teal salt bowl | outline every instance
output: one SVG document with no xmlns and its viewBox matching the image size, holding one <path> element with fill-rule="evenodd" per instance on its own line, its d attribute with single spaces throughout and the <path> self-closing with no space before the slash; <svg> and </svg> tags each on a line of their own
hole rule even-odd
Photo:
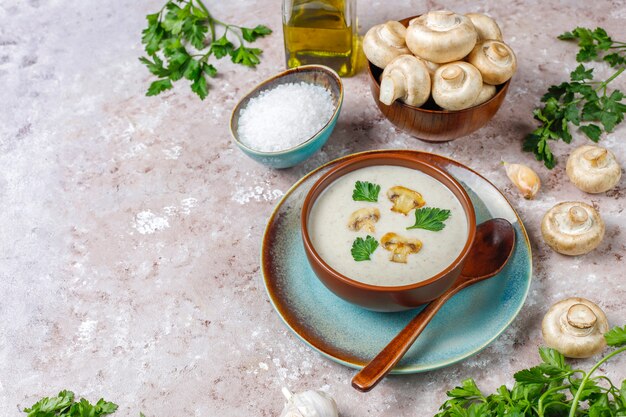
<svg viewBox="0 0 626 417">
<path fill-rule="evenodd" d="M 297 165 L 310 157 L 326 143 L 336 124 L 341 108 L 344 94 L 341 79 L 332 69 L 319 65 L 307 65 L 284 71 L 268 79 L 257 86 L 242 99 L 238 103 L 232 111 L 230 122 L 230 131 L 235 142 L 242 151 L 251 158 L 265 165 L 275 168 L 288 168 Z M 285 150 L 272 152 L 258 151 L 247 146 L 240 141 L 238 135 L 238 123 L 241 112 L 252 98 L 257 97 L 262 91 L 270 89 L 282 84 L 304 82 L 324 87 L 331 92 L 334 108 L 334 112 L 331 118 L 323 128 L 310 138 L 296 146 Z"/>
</svg>

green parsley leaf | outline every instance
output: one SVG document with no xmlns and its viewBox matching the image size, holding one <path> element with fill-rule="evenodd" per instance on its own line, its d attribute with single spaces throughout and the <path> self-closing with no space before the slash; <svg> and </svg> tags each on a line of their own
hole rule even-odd
<svg viewBox="0 0 626 417">
<path fill-rule="evenodd" d="M 29 408 L 24 409 L 28 417 L 98 417 L 113 413 L 117 410 L 118 406 L 112 402 L 108 402 L 101 398 L 95 405 L 91 404 L 84 398 L 75 403 L 74 392 L 63 390 L 55 397 L 44 397 Z"/>
<path fill-rule="evenodd" d="M 562 40 L 578 40 L 579 50 L 576 58 L 578 62 L 586 62 L 601 58 L 618 70 L 604 81 L 593 81 L 593 69 L 588 69 L 581 63 L 570 74 L 570 81 L 549 87 L 547 93 L 540 99 L 545 105 L 532 111 L 534 117 L 541 125 L 527 136 L 523 142 L 522 149 L 534 153 L 537 160 L 542 161 L 547 168 L 552 169 L 557 163 L 550 147 L 550 141 L 563 141 L 569 144 L 573 138 L 569 128 L 569 122 L 579 127 L 580 131 L 592 141 L 598 142 L 603 132 L 610 132 L 623 121 L 626 110 L 626 103 L 622 102 L 624 95 L 620 90 L 607 91 L 607 86 L 626 69 L 626 43 L 613 41 L 603 28 L 592 29 L 577 27 L 572 31 L 561 34 L 558 38 Z M 592 122 L 581 126 L 581 121 Z M 610 54 L 605 53 L 618 50 Z"/>
<path fill-rule="evenodd" d="M 604 336 L 608 345 L 611 346 L 620 347 L 626 345 L 626 326 L 621 328 L 616 326 L 609 331 Z M 625 399 L 626 401 L 626 396 Z"/>
<path fill-rule="evenodd" d="M 230 52 L 232 62 L 241 64 L 245 66 L 254 67 L 260 62 L 259 56 L 262 52 L 262 50 L 257 48 L 247 48 L 242 45 L 240 47 Z"/>
<path fill-rule="evenodd" d="M 370 257 L 377 248 L 379 244 L 377 240 L 373 236 L 367 235 L 365 239 L 360 237 L 356 238 L 352 245 L 351 252 L 353 259 L 358 262 L 371 260 Z"/>
<path fill-rule="evenodd" d="M 580 81 L 589 80 L 593 79 L 593 68 L 588 70 L 587 70 L 581 63 L 570 75 L 572 81 Z"/>
<path fill-rule="evenodd" d="M 211 64 L 202 63 L 202 71 L 208 75 L 210 77 L 215 77 L 217 74 L 217 69 Z"/>
<path fill-rule="evenodd" d="M 580 126 L 580 130 L 590 139 L 594 142 L 598 142 L 600 140 L 600 136 L 602 132 L 602 131 L 599 126 L 598 126 L 594 124 L 588 124 L 590 125 Z"/>
<path fill-rule="evenodd" d="M 260 63 L 261 49 L 248 47 L 247 42 L 252 42 L 273 32 L 265 25 L 258 25 L 252 28 L 222 22 L 211 15 L 202 0 L 168 0 L 160 11 L 146 16 L 148 25 L 142 32 L 141 40 L 149 57 L 141 57 L 140 61 L 159 79 L 151 84 L 146 95 L 151 96 L 156 95 L 172 87 L 171 82 L 185 78 L 191 81 L 191 88 L 202 100 L 207 97 L 209 89 L 207 78 L 216 77 L 217 69 L 208 61 L 212 57 L 219 59 L 229 55 L 234 63 L 250 67 L 254 67 Z M 221 27 L 223 32 L 217 33 Z M 234 42 L 229 39 L 229 33 Z"/>
<path fill-rule="evenodd" d="M 355 187 L 353 191 L 352 198 L 354 201 L 358 201 L 377 202 L 379 194 L 381 188 L 380 185 L 375 184 L 365 181 L 358 181 L 355 183 Z"/>
<path fill-rule="evenodd" d="M 151 83 L 149 87 L 148 92 L 145 94 L 148 96 L 153 96 L 158 94 L 164 91 L 172 88 L 173 86 L 170 80 L 171 79 L 161 79 Z"/>
<path fill-rule="evenodd" d="M 450 210 L 431 207 L 423 207 L 415 211 L 415 225 L 406 228 L 407 230 L 414 229 L 423 229 L 431 231 L 439 231 L 446 227 L 444 223 L 451 215 L 451 211 Z"/>
<path fill-rule="evenodd" d="M 545 347 L 541 347 L 539 350 L 540 357 L 541 357 L 545 364 L 552 366 L 560 370 L 567 371 L 571 370 L 570 366 L 565 363 L 565 357 L 561 353 L 554 349 Z"/>
<path fill-rule="evenodd" d="M 194 80 L 194 81 L 191 86 L 192 91 L 193 91 L 203 100 L 207 97 L 208 93 L 208 88 L 207 83 L 205 78 L 201 76 Z"/>
<path fill-rule="evenodd" d="M 253 42 L 260 37 L 264 37 L 272 33 L 272 30 L 267 27 L 263 25 L 258 25 L 254 28 L 248 28 L 242 27 L 241 29 L 243 38 L 249 42 Z"/>
<path fill-rule="evenodd" d="M 229 55 L 234 50 L 234 46 L 228 39 L 225 33 L 222 37 L 211 43 L 210 47 L 210 51 L 218 60 L 225 56 Z"/>
</svg>

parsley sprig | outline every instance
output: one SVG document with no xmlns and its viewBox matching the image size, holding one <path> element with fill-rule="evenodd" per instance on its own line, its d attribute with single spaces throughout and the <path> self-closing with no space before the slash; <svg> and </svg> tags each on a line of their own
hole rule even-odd
<svg viewBox="0 0 626 417">
<path fill-rule="evenodd" d="M 443 209 L 432 207 L 423 207 L 415 211 L 415 225 L 406 228 L 407 230 L 414 229 L 423 229 L 431 231 L 439 231 L 446 227 L 444 223 L 451 215 L 451 210 Z"/>
<path fill-rule="evenodd" d="M 579 127 L 580 131 L 594 142 L 599 142 L 602 132 L 612 132 L 616 125 L 623 121 L 626 104 L 622 102 L 625 96 L 620 90 L 609 91 L 608 85 L 626 69 L 626 59 L 624 55 L 626 43 L 613 41 L 601 27 L 594 30 L 579 27 L 571 32 L 566 32 L 558 37 L 562 40 L 571 40 L 578 39 L 580 49 L 576 57 L 578 62 L 587 62 L 601 58 L 617 71 L 603 81 L 593 81 L 593 69 L 588 69 L 581 63 L 570 75 L 570 81 L 549 87 L 548 92 L 540 99 L 545 105 L 534 110 L 534 118 L 540 122 L 540 126 L 527 136 L 522 149 L 535 153 L 537 160 L 542 161 L 547 168 L 552 169 L 557 162 L 548 142 L 562 140 L 567 143 L 573 141 L 569 123 Z"/>
<path fill-rule="evenodd" d="M 217 73 L 217 68 L 209 62 L 211 56 L 218 60 L 229 56 L 232 62 L 254 68 L 260 61 L 261 49 L 247 47 L 245 42 L 252 42 L 271 33 L 271 29 L 262 25 L 250 28 L 223 22 L 213 17 L 201 0 L 170 0 L 156 13 L 147 15 L 148 27 L 142 31 L 142 39 L 148 58 L 141 56 L 140 61 L 147 66 L 150 72 L 159 78 L 150 85 L 146 95 L 152 96 L 172 88 L 172 82 L 185 78 L 191 81 L 191 88 L 202 100 L 207 97 L 209 88 L 206 77 L 214 78 Z M 219 36 L 217 32 L 218 28 L 223 28 L 224 32 Z M 235 43 L 230 39 L 235 38 Z"/>
<path fill-rule="evenodd" d="M 626 64 L 626 56 L 623 54 L 626 49 L 626 42 L 614 41 L 603 28 L 597 28 L 593 30 L 581 27 L 578 27 L 571 32 L 565 32 L 557 37 L 561 40 L 578 40 L 578 45 L 580 49 L 576 57 L 578 62 L 586 62 L 600 58 L 608 63 L 612 67 Z"/>
<path fill-rule="evenodd" d="M 353 191 L 352 197 L 354 201 L 358 201 L 377 202 L 379 194 L 381 188 L 380 185 L 375 184 L 365 181 L 358 181 L 355 183 L 355 187 Z"/>
<path fill-rule="evenodd" d="M 363 261 L 367 261 L 371 260 L 371 256 L 378 247 L 379 245 L 378 241 L 371 235 L 367 235 L 365 239 L 360 237 L 356 238 L 352 245 L 351 252 L 353 259 L 358 262 Z"/>
<path fill-rule="evenodd" d="M 565 358 L 558 351 L 548 348 L 540 348 L 539 353 L 543 363 L 531 368 L 514 373 L 515 384 L 512 389 L 502 386 L 490 395 L 485 395 L 477 386 L 473 379 L 464 380 L 461 386 L 455 388 L 447 393 L 449 398 L 441 407 L 436 417 L 457 417 L 536 416 L 540 417 L 555 416 L 588 416 L 607 417 L 626 415 L 626 379 L 619 385 L 614 385 L 609 378 L 603 375 L 594 376 L 595 371 L 613 357 L 626 351 L 626 326 L 622 328 L 616 327 L 604 335 L 608 345 L 617 348 L 605 356 L 588 371 L 573 369 L 565 362 Z"/>
<path fill-rule="evenodd" d="M 98 417 L 114 413 L 118 407 L 116 404 L 100 399 L 96 404 L 92 404 L 82 397 L 77 403 L 73 391 L 63 390 L 55 397 L 44 397 L 29 408 L 24 409 L 28 417 Z"/>
</svg>

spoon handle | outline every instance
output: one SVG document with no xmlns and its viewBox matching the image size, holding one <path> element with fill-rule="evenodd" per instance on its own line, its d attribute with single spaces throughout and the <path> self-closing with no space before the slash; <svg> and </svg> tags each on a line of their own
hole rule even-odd
<svg viewBox="0 0 626 417">
<path fill-rule="evenodd" d="M 362 392 L 366 392 L 374 388 L 387 373 L 389 373 L 405 354 L 443 305 L 457 292 L 465 286 L 462 285 L 454 285 L 439 297 L 431 302 L 418 314 L 399 333 L 378 355 L 355 375 L 352 380 L 352 386 L 356 389 Z"/>
</svg>

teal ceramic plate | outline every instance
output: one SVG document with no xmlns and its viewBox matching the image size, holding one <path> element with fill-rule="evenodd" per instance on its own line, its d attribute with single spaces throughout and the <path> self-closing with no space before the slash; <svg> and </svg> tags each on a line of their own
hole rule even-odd
<svg viewBox="0 0 626 417">
<path fill-rule="evenodd" d="M 264 283 L 273 306 L 287 326 L 304 342 L 328 358 L 353 368 L 362 368 L 416 315 L 417 310 L 398 313 L 379 313 L 369 311 L 349 303 L 330 292 L 316 277 L 308 264 L 302 243 L 300 227 L 300 210 L 307 192 L 318 178 L 336 164 L 352 157 L 348 156 L 329 163 L 308 174 L 292 187 L 278 204 L 268 223 L 263 240 L 261 260 Z M 531 249 L 525 229 L 515 210 L 493 184 L 472 170 L 457 162 L 438 155 L 412 151 L 402 151 L 416 154 L 448 171 L 465 187 L 474 205 L 478 223 L 497 217 L 505 218 L 513 224 L 516 232 L 516 247 L 508 264 L 497 276 L 468 288 L 455 295 L 438 313 L 392 373 L 416 373 L 440 368 L 462 360 L 478 352 L 498 337 L 512 322 L 522 307 L 527 295 L 531 280 Z"/>
</svg>

